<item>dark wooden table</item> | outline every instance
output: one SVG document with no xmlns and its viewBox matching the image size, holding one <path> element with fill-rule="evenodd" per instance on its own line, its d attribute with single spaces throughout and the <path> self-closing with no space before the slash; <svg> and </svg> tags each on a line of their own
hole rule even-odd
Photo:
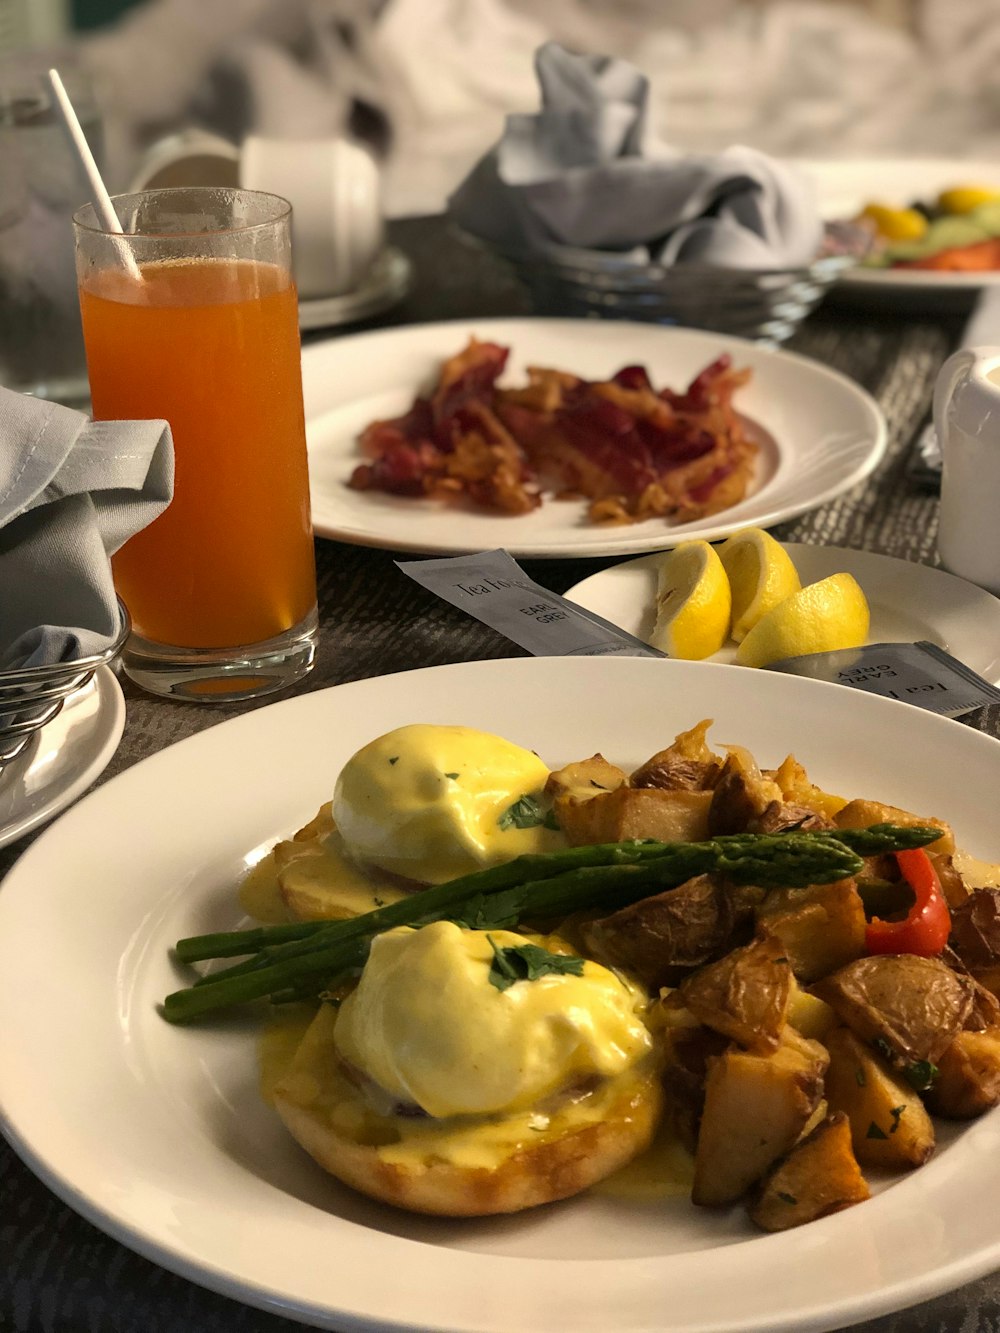
<svg viewBox="0 0 1000 1333">
<path fill-rule="evenodd" d="M 301 1326 L 208 1292 L 133 1254 L 69 1210 L 29 1172 L 6 1144 L 0 1141 L 0 1330 L 4 1333 L 289 1333 Z M 828 303 L 799 330 L 790 347 L 852 376 L 875 396 L 889 420 L 889 450 L 873 479 L 837 500 L 774 531 L 781 539 L 861 548 L 934 564 L 938 498 L 912 481 L 907 466 L 914 439 L 927 417 L 936 370 L 961 335 L 962 315 L 921 316 L 865 311 Z M 395 554 L 322 540 L 317 543 L 321 627 L 317 666 L 297 691 L 306 692 L 374 675 L 451 662 L 524 655 L 506 640 L 426 593 L 394 568 Z M 393 223 L 391 237 L 413 260 L 415 280 L 409 297 L 389 313 L 351 329 L 459 318 L 529 314 L 529 304 L 518 283 L 498 264 L 453 240 L 440 218 Z M 139 760 L 189 735 L 259 705 L 204 707 L 167 702 L 143 694 L 126 681 L 127 719 L 123 742 L 100 781 L 107 781 Z M 996 1333 L 1000 1328 L 1000 1274 L 908 1310 L 858 1326 L 867 1333 Z M 533 578 L 558 592 L 614 560 L 594 559 L 523 562 Z M 963 718 L 964 723 L 1000 737 L 1000 707 Z M 0 875 L 6 872 L 32 839 L 26 838 L 0 852 Z M 997 1201 L 984 1199 L 969 1206 L 995 1210 Z"/>
</svg>

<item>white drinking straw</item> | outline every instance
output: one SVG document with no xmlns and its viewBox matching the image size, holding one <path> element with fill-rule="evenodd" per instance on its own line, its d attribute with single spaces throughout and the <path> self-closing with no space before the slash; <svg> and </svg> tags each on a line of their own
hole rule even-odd
<svg viewBox="0 0 1000 1333">
<path fill-rule="evenodd" d="M 108 233 L 123 234 L 123 229 L 102 178 L 80 123 L 57 70 L 52 68 L 47 71 L 47 79 L 51 89 L 55 105 L 73 149 L 88 180 L 95 209 Z M 114 246 L 123 265 L 135 280 L 142 281 L 142 275 L 131 251 L 126 244 Z"/>
</svg>

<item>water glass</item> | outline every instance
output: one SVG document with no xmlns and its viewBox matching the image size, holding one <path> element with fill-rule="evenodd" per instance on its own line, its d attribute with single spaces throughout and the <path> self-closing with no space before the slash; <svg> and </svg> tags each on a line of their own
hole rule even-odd
<svg viewBox="0 0 1000 1333">
<path fill-rule="evenodd" d="M 74 271 L 72 213 L 87 191 L 86 180 L 64 134 L 40 71 L 27 64 L 0 63 L 0 384 L 21 392 L 73 404 L 87 401 L 87 375 Z M 101 124 L 88 84 L 81 74 L 65 65 L 67 86 L 95 158 L 101 159 Z"/>
</svg>

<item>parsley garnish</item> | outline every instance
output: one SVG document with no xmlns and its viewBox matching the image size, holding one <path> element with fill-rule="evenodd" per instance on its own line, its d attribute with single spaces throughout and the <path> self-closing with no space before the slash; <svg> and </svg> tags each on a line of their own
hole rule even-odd
<svg viewBox="0 0 1000 1333">
<path fill-rule="evenodd" d="M 399 756 L 397 755 L 388 759 L 389 765 L 394 765 L 398 762 Z"/>
<path fill-rule="evenodd" d="M 497 822 L 500 829 L 504 831 L 514 828 L 523 829 L 541 826 L 558 830 L 558 824 L 555 819 L 553 810 L 544 811 L 538 800 L 530 795 L 525 795 L 508 807 L 500 816 Z"/>
<path fill-rule="evenodd" d="M 896 1132 L 899 1127 L 901 1117 L 906 1108 L 904 1104 L 890 1109 L 890 1113 L 892 1117 L 893 1123 L 890 1130 L 890 1135 Z"/>
<path fill-rule="evenodd" d="M 893 1048 L 885 1038 L 877 1037 L 871 1042 L 875 1049 L 888 1061 L 892 1061 L 894 1054 Z"/>
<path fill-rule="evenodd" d="M 932 1085 L 939 1072 L 938 1067 L 928 1060 L 920 1060 L 908 1065 L 903 1072 L 906 1079 L 916 1091 L 921 1092 L 928 1090 Z"/>
<path fill-rule="evenodd" d="M 797 1198 L 789 1193 L 779 1191 L 777 1194 L 777 1198 L 783 1202 L 792 1205 L 796 1205 L 798 1202 Z"/>
<path fill-rule="evenodd" d="M 459 772 L 449 772 L 444 774 L 445 777 L 451 780 L 456 780 L 459 776 Z"/>
<path fill-rule="evenodd" d="M 869 1125 L 866 1135 L 867 1139 L 887 1140 L 889 1136 L 878 1126 L 876 1122 L 872 1121 Z"/>
<path fill-rule="evenodd" d="M 549 974 L 582 976 L 584 968 L 584 959 L 578 956 L 555 954 L 533 944 L 510 946 L 498 946 L 492 937 L 488 936 L 494 957 L 488 979 L 495 988 L 502 991 L 521 980 L 533 981 Z"/>
<path fill-rule="evenodd" d="M 496 929 L 516 925 L 523 909 L 525 893 L 524 886 L 516 886 L 510 889 L 492 893 L 488 895 L 479 894 L 464 905 L 460 914 L 451 915 L 450 920 L 469 929 Z"/>
</svg>

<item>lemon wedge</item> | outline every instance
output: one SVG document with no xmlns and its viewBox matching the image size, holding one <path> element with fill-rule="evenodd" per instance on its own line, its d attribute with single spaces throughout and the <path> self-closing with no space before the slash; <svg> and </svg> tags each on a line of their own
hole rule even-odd
<svg viewBox="0 0 1000 1333">
<path fill-rule="evenodd" d="M 741 642 L 747 633 L 763 616 L 800 589 L 800 578 L 788 553 L 774 538 L 761 528 L 748 528 L 733 534 L 719 549 L 719 555 L 730 584 L 732 601 L 732 639 Z"/>
<path fill-rule="evenodd" d="M 861 646 L 867 639 L 870 622 L 870 610 L 864 594 L 855 579 L 847 573 L 839 573 L 800 589 L 768 612 L 747 634 L 737 649 L 737 661 L 745 665 L 761 667 L 784 658 Z"/>
<path fill-rule="evenodd" d="M 868 219 L 874 224 L 879 234 L 887 239 L 897 241 L 913 241 L 921 239 L 927 231 L 928 219 L 918 210 L 911 208 L 895 208 L 873 202 L 863 209 L 861 216 Z"/>
<path fill-rule="evenodd" d="M 1000 192 L 996 188 L 973 185 L 964 185 L 945 190 L 938 196 L 937 205 L 945 213 L 962 215 L 973 211 L 982 205 L 1000 199 Z"/>
<path fill-rule="evenodd" d="M 730 584 L 718 553 L 705 540 L 695 540 L 682 543 L 666 555 L 659 567 L 656 622 L 649 642 L 672 657 L 688 660 L 701 660 L 717 652 L 725 643 L 729 633 L 731 608 Z"/>
</svg>

